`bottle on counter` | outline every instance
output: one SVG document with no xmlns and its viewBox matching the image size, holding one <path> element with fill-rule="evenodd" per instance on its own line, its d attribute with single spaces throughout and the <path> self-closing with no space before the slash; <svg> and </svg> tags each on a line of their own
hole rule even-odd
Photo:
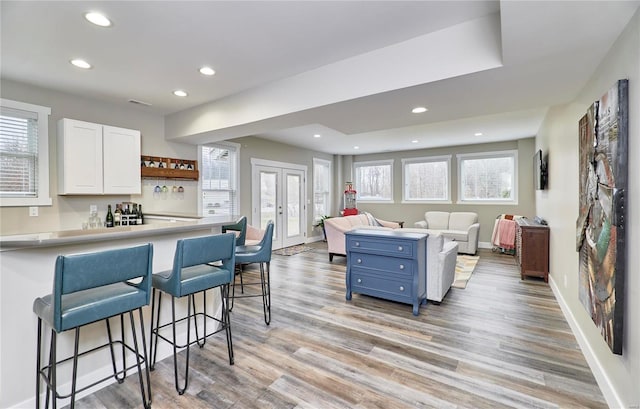
<svg viewBox="0 0 640 409">
<path fill-rule="evenodd" d="M 130 225 L 136 225 L 137 223 L 137 206 L 134 202 L 132 205 L 132 209 L 130 212 L 129 226 Z"/>
<path fill-rule="evenodd" d="M 142 225 L 144 221 L 144 217 L 141 209 L 143 205 L 139 204 L 138 206 L 137 215 L 137 223 L 138 225 Z"/>
<path fill-rule="evenodd" d="M 127 204 L 123 204 L 122 216 L 121 225 L 124 226 L 128 226 L 129 224 L 129 209 Z"/>
<path fill-rule="evenodd" d="M 114 217 L 112 211 L 111 205 L 109 203 L 105 221 L 105 227 L 109 228 L 114 227 Z"/>
<path fill-rule="evenodd" d="M 116 204 L 116 208 L 114 214 L 114 226 L 120 226 L 121 224 L 121 209 L 120 204 Z"/>
</svg>

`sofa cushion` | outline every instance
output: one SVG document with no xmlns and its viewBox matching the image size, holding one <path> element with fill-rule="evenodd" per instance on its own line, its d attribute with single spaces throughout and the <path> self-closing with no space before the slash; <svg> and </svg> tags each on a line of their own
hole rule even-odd
<svg viewBox="0 0 640 409">
<path fill-rule="evenodd" d="M 477 213 L 469 212 L 453 212 L 450 214 L 448 227 L 444 227 L 446 229 L 462 231 L 467 231 L 472 224 L 476 223 L 478 218 Z"/>
<path fill-rule="evenodd" d="M 427 211 L 429 212 L 425 212 L 425 219 L 428 224 L 428 229 L 440 230 L 449 229 L 449 212 L 431 211 Z"/>
<path fill-rule="evenodd" d="M 469 236 L 467 231 L 465 229 L 464 231 L 458 230 L 441 230 L 436 233 L 440 233 L 445 237 L 449 239 L 461 242 L 467 242 Z"/>
</svg>

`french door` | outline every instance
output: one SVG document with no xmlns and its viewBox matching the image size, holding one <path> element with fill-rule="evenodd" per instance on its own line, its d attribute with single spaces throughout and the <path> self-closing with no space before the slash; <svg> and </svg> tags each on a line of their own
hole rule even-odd
<svg viewBox="0 0 640 409">
<path fill-rule="evenodd" d="M 306 187 L 306 167 L 298 165 L 256 159 L 252 159 L 252 225 L 264 229 L 269 220 L 274 220 L 273 250 L 294 245 L 304 243 L 306 235 L 306 201 L 305 197 Z"/>
</svg>

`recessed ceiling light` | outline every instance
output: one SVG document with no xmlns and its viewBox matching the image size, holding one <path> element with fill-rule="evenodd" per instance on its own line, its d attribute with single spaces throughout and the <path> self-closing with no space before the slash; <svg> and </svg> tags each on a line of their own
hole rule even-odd
<svg viewBox="0 0 640 409">
<path fill-rule="evenodd" d="M 358 150 L 359 148 L 359 146 L 354 146 L 353 149 Z"/>
<path fill-rule="evenodd" d="M 90 22 L 96 25 L 103 27 L 109 27 L 113 24 L 112 23 L 106 16 L 98 12 L 89 12 L 85 14 L 85 18 Z"/>
<path fill-rule="evenodd" d="M 313 137 L 315 138 L 319 138 L 322 136 L 319 134 L 314 134 Z"/>
<path fill-rule="evenodd" d="M 80 59 L 72 59 L 74 60 L 70 60 L 70 63 L 75 66 L 79 68 L 85 69 L 89 69 L 93 67 L 90 64 L 84 60 Z"/>
<path fill-rule="evenodd" d="M 481 132 L 477 132 L 473 135 L 476 136 L 481 136 L 484 134 Z"/>
<path fill-rule="evenodd" d="M 183 90 L 175 90 L 174 92 L 173 90 L 173 94 L 180 97 L 185 97 L 189 94 Z"/>
<path fill-rule="evenodd" d="M 411 143 L 415 144 L 419 142 L 418 140 L 412 140 Z"/>
<path fill-rule="evenodd" d="M 416 107 L 412 109 L 412 113 L 423 113 L 429 110 L 425 107 Z"/>
<path fill-rule="evenodd" d="M 214 71 L 211 67 L 205 66 L 204 66 L 200 68 L 199 71 L 201 74 L 209 76 L 213 76 L 215 73 L 215 69 Z"/>
</svg>

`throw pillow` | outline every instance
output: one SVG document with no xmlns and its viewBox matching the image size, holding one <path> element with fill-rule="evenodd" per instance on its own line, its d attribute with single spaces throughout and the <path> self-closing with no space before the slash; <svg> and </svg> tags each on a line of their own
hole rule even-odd
<svg viewBox="0 0 640 409">
<path fill-rule="evenodd" d="M 373 215 L 368 212 L 364 212 L 368 220 L 370 226 L 382 226 L 382 224 L 378 222 L 378 221 Z"/>
</svg>

